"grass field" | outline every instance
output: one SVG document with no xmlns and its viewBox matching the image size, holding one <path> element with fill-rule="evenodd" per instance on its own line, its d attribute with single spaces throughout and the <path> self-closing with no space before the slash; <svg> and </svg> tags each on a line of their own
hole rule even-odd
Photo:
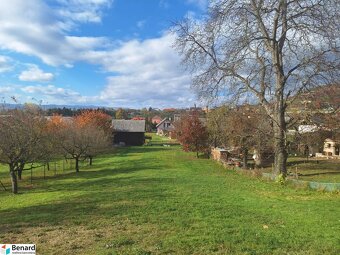
<svg viewBox="0 0 340 255">
<path fill-rule="evenodd" d="M 331 183 L 340 183 L 340 160 L 338 159 L 311 158 L 308 159 L 300 157 L 289 157 L 287 165 L 288 172 L 292 173 L 295 179 L 296 172 L 299 175 L 298 179 L 307 181 L 311 181 Z M 265 172 L 272 172 L 271 166 L 264 169 Z"/>
<path fill-rule="evenodd" d="M 307 161 L 305 158 L 297 158 L 291 157 L 288 162 L 289 166 L 289 170 L 294 173 L 297 169 L 297 172 L 302 175 L 298 179 L 311 181 L 328 182 L 334 183 L 336 182 L 340 183 L 340 159 L 328 159 L 312 158 Z"/>
<path fill-rule="evenodd" d="M 182 152 L 178 146 L 163 147 L 160 140 L 158 145 L 126 148 L 122 148 L 112 155 L 106 155 L 96 159 L 93 166 L 84 166 L 78 175 L 68 170 L 55 176 L 49 176 L 46 180 L 34 178 L 32 187 L 27 174 L 18 189 L 22 193 L 16 196 L 0 190 L 0 239 L 2 243 L 37 243 L 38 254 L 221 254 L 340 254 L 340 195 L 335 193 L 325 193 L 282 186 L 272 182 L 266 182 L 238 174 L 224 169 L 214 162 L 206 159 L 196 159 L 194 154 Z M 1 180 L 6 183 L 7 170 L 1 168 Z"/>
</svg>

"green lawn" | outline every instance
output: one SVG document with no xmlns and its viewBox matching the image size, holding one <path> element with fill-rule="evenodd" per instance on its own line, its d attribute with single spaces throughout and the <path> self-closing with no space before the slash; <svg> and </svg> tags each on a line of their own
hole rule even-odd
<svg viewBox="0 0 340 255">
<path fill-rule="evenodd" d="M 288 172 L 294 174 L 298 173 L 298 179 L 301 180 L 321 182 L 332 183 L 340 183 L 340 160 L 338 159 L 311 158 L 308 159 L 300 157 L 289 157 L 287 166 Z M 271 167 L 267 167 L 264 171 L 266 172 L 270 172 L 272 171 Z"/>
<path fill-rule="evenodd" d="M 288 163 L 289 165 L 289 170 L 294 173 L 297 171 L 300 175 L 298 179 L 311 181 L 328 182 L 333 183 L 337 182 L 340 183 L 340 159 L 330 159 L 310 158 L 308 161 L 304 158 L 300 158 L 290 158 Z"/>
<path fill-rule="evenodd" d="M 94 160 L 94 166 L 84 166 L 79 174 L 68 171 L 58 173 L 55 177 L 51 175 L 45 180 L 35 178 L 31 187 L 27 173 L 20 187 L 21 194 L 15 196 L 7 192 L 0 191 L 0 239 L 2 243 L 36 243 L 39 254 L 199 254 L 340 254 L 340 195 L 335 193 L 326 193 L 281 186 L 275 183 L 261 181 L 226 170 L 211 160 L 194 158 L 194 154 L 182 152 L 178 146 L 165 147 L 161 145 L 139 147 L 121 148 L 115 154 L 103 156 Z M 8 185 L 7 169 L 1 168 L 1 180 Z"/>
</svg>

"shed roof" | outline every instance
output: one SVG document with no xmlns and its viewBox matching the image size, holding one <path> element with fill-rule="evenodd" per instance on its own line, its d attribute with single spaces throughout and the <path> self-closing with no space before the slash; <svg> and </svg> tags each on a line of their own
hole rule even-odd
<svg viewBox="0 0 340 255">
<path fill-rule="evenodd" d="M 114 119 L 116 120 L 112 120 L 112 125 L 115 132 L 145 132 L 145 120 L 118 120 Z"/>
</svg>

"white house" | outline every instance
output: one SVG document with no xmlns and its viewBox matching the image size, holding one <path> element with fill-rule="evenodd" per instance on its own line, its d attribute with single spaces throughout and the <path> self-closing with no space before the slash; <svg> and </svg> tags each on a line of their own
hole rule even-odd
<svg viewBox="0 0 340 255">
<path fill-rule="evenodd" d="M 174 130 L 174 127 L 172 123 L 171 118 L 165 118 L 156 126 L 157 130 L 157 134 L 163 136 L 170 134 L 168 133 Z"/>
<path fill-rule="evenodd" d="M 340 156 L 339 150 L 340 144 L 331 139 L 326 139 L 324 143 L 324 147 L 323 151 L 326 156 Z"/>
</svg>

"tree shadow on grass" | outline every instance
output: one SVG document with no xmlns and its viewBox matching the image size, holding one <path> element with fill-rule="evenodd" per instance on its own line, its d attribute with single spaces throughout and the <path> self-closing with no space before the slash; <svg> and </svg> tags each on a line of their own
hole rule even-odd
<svg viewBox="0 0 340 255">
<path fill-rule="evenodd" d="M 314 161 L 299 160 L 298 160 L 296 161 L 287 162 L 287 167 L 290 167 L 303 164 L 308 163 L 310 163 Z"/>
<path fill-rule="evenodd" d="M 131 154 L 139 153 L 143 153 L 144 154 L 157 152 L 167 150 L 165 149 L 169 149 L 169 147 L 157 146 L 135 146 L 131 147 L 124 147 L 117 149 L 116 153 L 111 156 L 115 156 L 124 157 L 131 156 Z"/>
<path fill-rule="evenodd" d="M 79 190 L 83 188 L 87 185 L 98 183 L 98 185 L 108 185 L 116 180 L 118 175 L 130 175 L 137 172 L 144 171 L 157 171 L 161 169 L 161 165 L 155 162 L 151 162 L 144 159 L 132 160 L 120 159 L 117 161 L 105 162 L 101 163 L 100 161 L 92 166 L 88 166 L 80 169 L 80 172 L 70 171 L 60 173 L 54 176 L 35 176 L 33 180 L 33 184 L 39 184 L 38 187 L 31 188 L 34 187 L 29 184 L 29 179 L 25 178 L 25 180 L 19 182 L 19 193 L 39 193 L 46 190 L 61 190 L 65 189 L 70 190 Z M 10 193 L 10 183 L 7 183 L 6 188 L 8 190 L 3 192 Z M 67 181 L 73 178 L 77 184 L 76 185 Z M 78 183 L 80 182 L 84 183 L 81 185 Z"/>
<path fill-rule="evenodd" d="M 35 177 L 33 181 L 46 181 L 59 179 L 80 177 L 85 178 L 95 178 L 108 176 L 109 177 L 114 175 L 123 174 L 129 174 L 140 171 L 147 170 L 159 170 L 161 166 L 155 161 L 151 162 L 144 159 L 132 160 L 126 161 L 128 160 L 121 159 L 121 160 L 106 162 L 96 162 L 91 166 L 86 166 L 79 169 L 81 170 L 77 173 L 73 170 L 69 170 L 62 173 L 59 172 L 56 176 L 46 176 L 44 180 L 44 176 Z"/>
<path fill-rule="evenodd" d="M 95 215 L 101 218 L 109 219 L 114 216 L 121 217 L 131 213 L 137 214 L 146 212 L 148 204 L 156 200 L 163 201 L 167 196 L 159 183 L 167 183 L 171 182 L 170 178 L 146 178 L 123 177 L 114 179 L 96 179 L 78 183 L 65 183 L 55 184 L 49 188 L 46 192 L 53 192 L 57 190 L 63 190 L 66 192 L 83 191 L 87 194 L 76 195 L 60 200 L 52 201 L 46 204 L 40 204 L 32 206 L 27 206 L 16 209 L 12 208 L 0 211 L 0 226 L 3 231 L 9 231 L 17 225 L 27 225 L 31 226 L 40 225 L 60 225 L 72 223 L 85 223 L 91 221 Z"/>
<path fill-rule="evenodd" d="M 300 174 L 302 176 L 311 176 L 326 175 L 335 175 L 340 174 L 340 171 L 336 172 L 322 172 L 314 173 Z"/>
<path fill-rule="evenodd" d="M 139 177 L 141 178 L 129 177 L 111 177 L 113 178 L 102 176 L 97 176 L 92 178 L 85 181 L 75 182 L 66 182 L 54 183 L 50 186 L 46 192 L 53 191 L 51 192 L 57 191 L 61 191 L 65 190 L 70 191 L 80 191 L 84 190 L 89 191 L 102 191 L 106 189 L 110 191 L 116 189 L 121 189 L 121 187 L 132 187 L 149 186 L 151 187 L 160 183 L 164 182 L 166 178 L 147 178 Z M 41 190 L 37 190 L 37 192 L 41 192 Z M 171 177 L 166 179 L 172 179 Z M 44 190 L 44 188 L 41 189 Z"/>
</svg>

